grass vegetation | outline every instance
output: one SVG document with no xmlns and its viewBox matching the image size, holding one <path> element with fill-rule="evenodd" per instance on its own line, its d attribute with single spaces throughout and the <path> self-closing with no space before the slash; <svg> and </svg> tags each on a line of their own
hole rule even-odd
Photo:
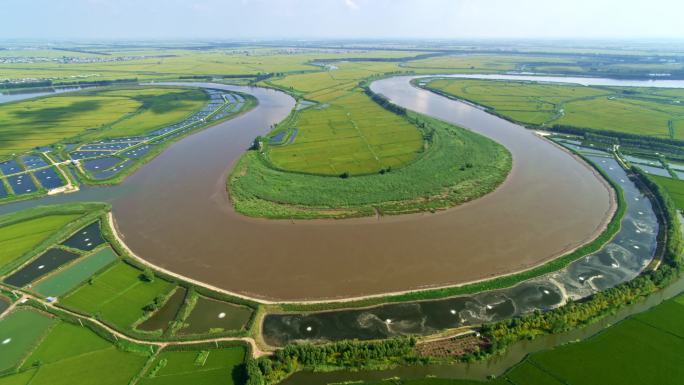
<svg viewBox="0 0 684 385">
<path fill-rule="evenodd" d="M 145 314 L 145 308 L 154 302 L 159 297 L 163 297 L 171 291 L 172 283 L 159 279 L 150 280 L 141 271 L 123 262 L 118 262 L 83 285 L 73 291 L 62 300 L 61 304 L 65 306 L 87 314 L 93 315 L 113 325 L 121 330 L 125 330 Z"/>
<path fill-rule="evenodd" d="M 684 180 L 681 180 L 658 176 L 651 176 L 656 181 L 658 185 L 662 186 L 667 192 L 673 201 L 676 207 L 681 210 L 684 210 Z"/>
<path fill-rule="evenodd" d="M 73 213 L 71 214 L 58 214 L 41 216 L 4 225 L 0 224 L 0 251 L 0 267 L 4 266 L 31 251 L 67 224 L 73 221 L 83 214 Z"/>
<path fill-rule="evenodd" d="M 85 383 L 93 383 L 113 385 L 126 384 L 140 371 L 147 360 L 147 355 L 135 352 L 126 351 L 115 346 L 87 328 L 65 322 L 58 322 L 48 333 L 40 344 L 27 357 L 18 372 L 5 377 L 0 377 L 0 384 L 37 384 L 41 385 Z"/>
<path fill-rule="evenodd" d="M 244 373 L 242 369 L 242 364 L 246 357 L 247 350 L 241 346 L 202 350 L 166 350 L 161 352 L 150 366 L 148 372 L 137 382 L 142 385 L 181 385 L 186 384 L 209 385 L 213 384 L 240 385 L 244 382 Z"/>
<path fill-rule="evenodd" d="M 672 89 L 624 87 L 592 87 L 564 84 L 554 84 L 530 82 L 464 79 L 439 79 L 428 82 L 426 88 L 478 104 L 505 118 L 528 125 L 550 127 L 556 125 L 673 139 L 684 139 L 684 133 L 676 130 L 684 116 L 684 89 Z"/>
<path fill-rule="evenodd" d="M 82 91 L 4 104 L 0 105 L 0 157 L 24 152 L 36 147 L 49 145 L 68 140 L 96 140 L 101 138 L 137 135 L 179 121 L 201 109 L 208 99 L 205 92 L 195 89 L 165 87 L 127 86 Z"/>
<path fill-rule="evenodd" d="M 409 113 L 409 117 L 423 127 L 431 136 L 431 147 L 418 159 L 406 166 L 383 173 L 346 178 L 291 173 L 272 168 L 262 159 L 257 151 L 249 151 L 239 160 L 229 179 L 229 187 L 236 210 L 246 215 L 279 218 L 343 217 L 372 215 L 377 212 L 384 214 L 396 214 L 426 210 L 437 210 L 447 208 L 481 196 L 491 191 L 504 180 L 511 167 L 511 156 L 504 147 L 478 134 L 429 118 Z"/>
<path fill-rule="evenodd" d="M 18 366 L 24 358 L 40 341 L 51 327 L 55 324 L 56 320 L 48 315 L 29 309 L 19 309 L 13 311 L 8 315 L 0 319 L 0 352 L 0 373 L 9 370 Z"/>
<path fill-rule="evenodd" d="M 7 253 L 0 254 L 0 275 L 7 273 L 45 250 L 50 246 L 65 239 L 79 228 L 91 222 L 108 210 L 109 205 L 101 203 L 71 203 L 58 205 L 39 206 L 14 213 L 0 216 L 0 244 Z"/>
</svg>

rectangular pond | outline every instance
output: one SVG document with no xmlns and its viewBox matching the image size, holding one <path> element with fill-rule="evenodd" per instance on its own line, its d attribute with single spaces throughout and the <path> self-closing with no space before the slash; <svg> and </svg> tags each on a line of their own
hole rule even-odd
<svg viewBox="0 0 684 385">
<path fill-rule="evenodd" d="M 53 167 L 49 168 L 43 169 L 33 172 L 33 174 L 38 180 L 42 186 L 46 189 L 53 189 L 59 187 L 64 186 L 65 183 L 55 169 Z"/>
<path fill-rule="evenodd" d="M 104 239 L 102 237 L 100 227 L 100 222 L 96 221 L 78 231 L 62 243 L 62 245 L 72 248 L 88 251 L 95 249 L 98 246 L 104 243 Z"/>
<path fill-rule="evenodd" d="M 20 195 L 32 193 L 37 191 L 38 189 L 33 180 L 29 174 L 22 174 L 20 175 L 15 175 L 8 177 L 8 181 L 10 184 L 12 189 L 16 195 Z"/>
<path fill-rule="evenodd" d="M 201 334 L 205 334 L 214 330 L 218 331 L 241 330 L 246 326 L 252 316 L 253 310 L 245 306 L 237 305 L 222 301 L 200 296 L 190 314 L 184 322 L 189 325 L 177 333 L 182 335 Z"/>
<path fill-rule="evenodd" d="M 648 165 L 641 164 L 637 164 L 637 166 L 645 172 L 651 175 L 655 175 L 660 176 L 671 178 L 671 176 L 669 172 L 665 169 L 660 167 L 656 167 Z"/>
<path fill-rule="evenodd" d="M 26 169 L 34 169 L 36 168 L 45 167 L 49 165 L 45 159 L 41 156 L 37 155 L 25 155 L 21 157 L 21 160 L 26 167 Z"/>
<path fill-rule="evenodd" d="M 34 287 L 34 291 L 46 297 L 58 297 L 63 295 L 85 282 L 91 277 L 111 264 L 119 258 L 110 247 L 108 247 L 84 258 L 78 261 L 72 265 L 57 273 L 37 283 Z"/>
<path fill-rule="evenodd" d="M 74 151 L 69 154 L 71 158 L 72 159 L 76 160 L 80 160 L 88 158 L 92 158 L 109 155 L 113 153 L 112 151 Z"/>
<path fill-rule="evenodd" d="M 160 308 L 150 317 L 135 328 L 146 331 L 154 331 L 161 330 L 165 332 L 173 321 L 175 320 L 185 300 L 187 290 L 183 287 L 178 287 L 164 305 Z"/>
<path fill-rule="evenodd" d="M 23 287 L 28 284 L 47 274 L 65 264 L 78 258 L 78 254 L 61 249 L 54 248 L 48 250 L 37 258 L 22 268 L 5 279 L 3 282 L 16 287 Z"/>
<path fill-rule="evenodd" d="M 631 155 L 623 155 L 623 158 L 631 163 L 641 164 L 654 166 L 659 167 L 661 166 L 661 162 L 658 159 L 648 158 L 639 157 Z"/>
<path fill-rule="evenodd" d="M 3 198 L 7 197 L 8 193 L 7 188 L 6 188 L 3 180 L 0 180 L 0 199 Z"/>
<path fill-rule="evenodd" d="M 114 167 L 118 164 L 122 162 L 122 159 L 114 156 L 108 156 L 110 157 L 105 157 L 94 159 L 87 160 L 83 161 L 83 166 L 87 171 L 92 172 L 100 172 Z"/>
<path fill-rule="evenodd" d="M 101 180 L 107 179 L 115 176 L 125 169 L 127 167 L 133 163 L 133 160 L 129 159 L 125 160 L 116 166 L 110 169 L 98 172 L 92 172 L 92 176 L 96 179 Z"/>
<path fill-rule="evenodd" d="M 1 172 L 5 175 L 9 175 L 17 173 L 23 171 L 23 169 L 16 160 L 12 159 L 13 160 L 3 161 L 5 162 L 0 162 L 0 172 Z"/>
</svg>

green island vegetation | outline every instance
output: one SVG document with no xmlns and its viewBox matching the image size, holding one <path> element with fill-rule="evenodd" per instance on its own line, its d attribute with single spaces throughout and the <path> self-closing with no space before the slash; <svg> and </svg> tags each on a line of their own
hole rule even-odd
<svg viewBox="0 0 684 385">
<path fill-rule="evenodd" d="M 236 209 L 245 215 L 275 218 L 302 218 L 366 216 L 376 214 L 399 214 L 419 211 L 444 209 L 481 196 L 495 189 L 505 178 L 511 167 L 511 155 L 501 146 L 482 136 L 437 120 L 407 112 L 407 116 L 431 132 L 429 149 L 417 160 L 403 167 L 375 174 L 351 177 L 336 177 L 286 172 L 270 167 L 256 151 L 248 151 L 236 165 L 229 179 L 229 189 Z"/>
<path fill-rule="evenodd" d="M 436 92 L 472 102 L 485 107 L 495 114 L 522 124 L 560 130 L 566 127 L 596 131 L 606 134 L 614 132 L 635 135 L 678 140 L 684 139 L 684 131 L 676 130 L 684 123 L 684 90 L 680 89 L 627 87 L 605 87 L 513 81 L 464 79 L 437 79 L 427 83 L 425 87 Z"/>
<path fill-rule="evenodd" d="M 510 154 L 501 146 L 477 134 L 419 114 L 404 110 L 370 91 L 365 79 L 385 76 L 392 72 L 381 72 L 393 68 L 388 63 L 339 63 L 339 68 L 332 71 L 293 75 L 280 79 L 268 80 L 266 84 L 290 92 L 313 104 L 303 109 L 296 109 L 265 138 L 258 138 L 255 147 L 241 158 L 229 178 L 228 186 L 235 209 L 244 215 L 275 218 L 335 218 L 430 211 L 452 207 L 490 192 L 504 180 L 511 167 Z"/>
</svg>

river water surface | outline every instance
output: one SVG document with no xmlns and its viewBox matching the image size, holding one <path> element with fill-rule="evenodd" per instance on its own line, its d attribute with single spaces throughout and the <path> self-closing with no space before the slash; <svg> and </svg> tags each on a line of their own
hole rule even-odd
<svg viewBox="0 0 684 385">
<path fill-rule="evenodd" d="M 402 106 L 446 120 L 484 134 L 505 145 L 513 155 L 513 170 L 501 187 L 485 197 L 442 213 L 334 221 L 277 221 L 246 218 L 234 212 L 225 189 L 225 181 L 234 161 L 247 149 L 254 137 L 267 133 L 270 126 L 284 119 L 296 103 L 290 96 L 275 90 L 201 83 L 195 85 L 250 93 L 259 99 L 259 106 L 250 112 L 192 135 L 174 144 L 118 186 L 105 188 L 85 188 L 79 193 L 2 206 L 0 212 L 7 212 L 41 203 L 88 200 L 112 201 L 114 216 L 125 242 L 134 252 L 152 263 L 195 279 L 238 293 L 260 298 L 282 300 L 325 299 L 375 294 L 467 282 L 536 265 L 585 243 L 594 237 L 608 219 L 611 194 L 604 181 L 590 168 L 565 151 L 523 128 L 468 105 L 410 86 L 408 76 L 375 81 L 372 88 Z"/>
</svg>

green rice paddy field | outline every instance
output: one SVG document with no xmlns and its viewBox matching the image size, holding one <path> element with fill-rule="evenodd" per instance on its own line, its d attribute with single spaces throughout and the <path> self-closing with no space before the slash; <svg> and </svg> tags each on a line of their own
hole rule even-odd
<svg viewBox="0 0 684 385">
<path fill-rule="evenodd" d="M 151 283 L 142 278 L 141 271 L 123 262 L 118 262 L 88 282 L 73 291 L 59 302 L 64 306 L 85 313 L 97 316 L 122 330 L 128 329 L 133 323 L 144 315 L 144 308 L 155 300 L 159 296 L 164 296 L 172 290 L 173 285 L 166 281 L 156 278 Z"/>
<path fill-rule="evenodd" d="M 660 186 L 664 187 L 678 209 L 684 210 L 684 180 L 680 180 L 664 177 L 656 176 L 652 176 L 653 179 L 657 181 Z"/>
<path fill-rule="evenodd" d="M 0 331 L 3 341 L 8 336 L 13 337 L 10 342 L 0 346 L 0 365 L 3 369 L 16 368 L 12 371 L 4 371 L 5 376 L 0 377 L 0 385 L 66 385 L 78 383 L 114 385 L 125 385 L 140 376 L 139 384 L 244 384 L 244 373 L 241 365 L 245 359 L 247 351 L 244 346 L 236 346 L 206 350 L 162 351 L 150 365 L 146 366 L 152 352 L 142 347 L 127 349 L 115 345 L 99 336 L 88 328 L 50 318 L 35 310 L 21 309 L 0 321 Z"/>
<path fill-rule="evenodd" d="M 6 225 L 0 225 L 0 252 L 0 271 L 4 265 L 13 261 L 31 251 L 67 224 L 73 221 L 83 214 L 66 214 L 64 215 L 49 215 L 17 222 Z"/>
<path fill-rule="evenodd" d="M 206 93 L 200 90 L 177 88 L 129 86 L 89 90 L 4 104 L 0 105 L 0 157 L 12 154 L 25 152 L 39 146 L 50 145 L 67 139 L 96 140 L 106 137 L 129 136 L 143 133 L 179 121 L 201 109 L 208 99 Z"/>
<path fill-rule="evenodd" d="M 600 87 L 588 87 L 584 86 L 511 81 L 460 79 L 440 79 L 429 82 L 427 87 L 463 99 L 482 105 L 501 115 L 525 124 L 550 126 L 555 124 L 602 130 L 622 132 L 633 134 L 678 139 L 684 139 L 684 131 L 678 129 L 684 116 L 684 89 L 675 89 Z"/>
<path fill-rule="evenodd" d="M 142 385 L 182 385 L 187 384 L 208 385 L 213 384 L 236 385 L 242 384 L 244 380 L 244 374 L 240 366 L 246 357 L 246 349 L 242 347 L 233 347 L 229 348 L 199 351 L 162 351 L 152 364 L 149 370 L 138 383 Z"/>
<path fill-rule="evenodd" d="M 330 71 L 293 75 L 271 82 L 279 87 L 292 91 L 320 104 L 295 113 L 293 117 L 278 128 L 296 128 L 298 132 L 293 142 L 285 145 L 268 146 L 267 157 L 275 167 L 283 170 L 328 175 L 339 175 L 346 172 L 351 175 L 373 173 L 389 167 L 400 167 L 415 159 L 423 148 L 423 138 L 418 129 L 401 117 L 384 109 L 368 97 L 358 85 L 359 81 L 367 77 L 380 74 L 393 68 L 393 63 L 338 63 L 338 69 Z"/>
<path fill-rule="evenodd" d="M 18 366 L 26 355 L 26 353 L 34 348 L 40 341 L 46 333 L 57 321 L 57 320 L 42 313 L 29 309 L 20 309 L 13 312 L 0 319 L 0 371 L 4 371 Z"/>
</svg>

